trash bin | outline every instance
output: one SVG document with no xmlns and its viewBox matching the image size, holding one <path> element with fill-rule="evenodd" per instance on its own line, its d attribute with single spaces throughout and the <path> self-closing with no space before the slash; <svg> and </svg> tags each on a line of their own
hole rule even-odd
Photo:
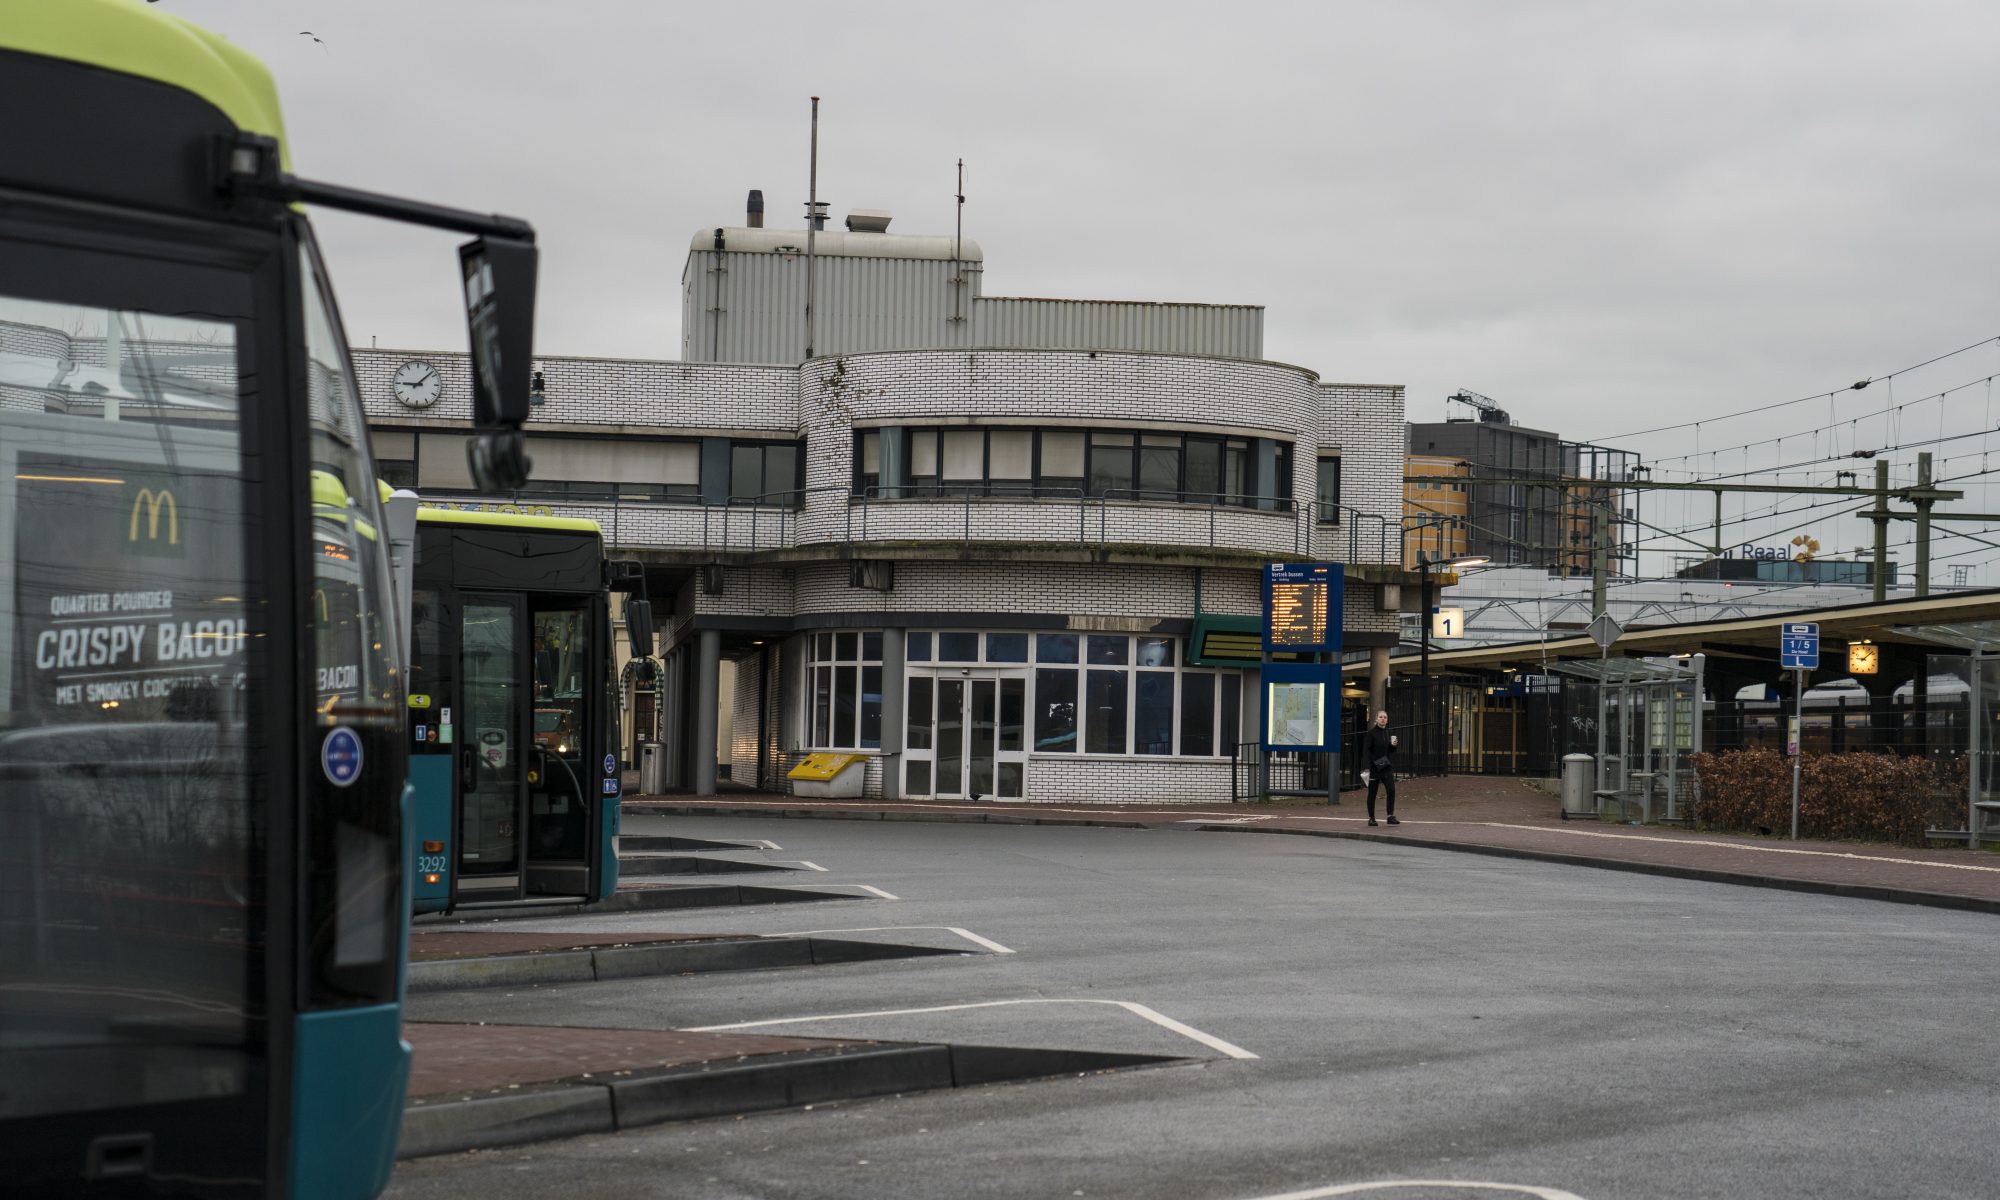
<svg viewBox="0 0 2000 1200">
<path fill-rule="evenodd" d="M 1567 814 L 1586 814 L 1596 812 L 1594 793 L 1594 761 L 1592 756 L 1579 753 L 1565 756 L 1562 760 L 1561 801 L 1563 811 Z"/>
<path fill-rule="evenodd" d="M 641 743 L 640 793 L 650 795 L 660 795 L 666 791 L 666 762 L 665 747 L 657 743 Z"/>
</svg>

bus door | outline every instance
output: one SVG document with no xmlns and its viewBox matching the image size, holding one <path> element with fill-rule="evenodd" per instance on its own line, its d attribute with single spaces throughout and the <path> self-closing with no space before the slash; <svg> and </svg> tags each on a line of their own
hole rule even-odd
<svg viewBox="0 0 2000 1200">
<path fill-rule="evenodd" d="M 600 780 L 606 776 L 599 709 L 602 690 L 594 657 L 603 652 L 596 642 L 595 606 L 603 604 L 598 596 L 537 597 L 531 602 L 530 665 L 533 699 L 532 733 L 528 759 L 527 866 L 526 890 L 529 894 L 591 896 L 594 815 L 602 812 Z"/>
<path fill-rule="evenodd" d="M 524 635 L 524 605 L 522 596 L 466 593 L 459 611 L 461 661 L 459 699 L 458 796 L 456 890 L 460 902 L 505 899 L 522 895 L 521 831 L 527 819 L 527 743 L 529 688 L 523 685 L 529 649 Z"/>
<path fill-rule="evenodd" d="M 472 903 L 547 895 L 583 897 L 592 895 L 595 819 L 605 809 L 598 796 L 604 776 L 598 637 L 602 599 L 595 596 L 540 596 L 466 592 L 460 607 L 460 684 L 458 700 L 458 827 L 457 902 Z"/>
</svg>

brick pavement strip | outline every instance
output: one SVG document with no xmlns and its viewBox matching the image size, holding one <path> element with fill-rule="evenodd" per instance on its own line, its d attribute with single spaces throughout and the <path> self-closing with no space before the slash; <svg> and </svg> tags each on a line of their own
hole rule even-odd
<svg viewBox="0 0 2000 1200">
<path fill-rule="evenodd" d="M 998 823 L 1073 824 L 1127 827 L 1183 826 L 1240 832 L 1302 834 L 1387 842 L 1734 883 L 2000 913 L 2000 856 L 1961 849 L 1914 849 L 1878 843 L 1799 841 L 1702 831 L 1558 820 L 1556 799 L 1517 780 L 1474 777 L 1403 780 L 1399 802 L 1400 825 L 1369 828 L 1357 797 L 1350 795 L 1339 809 L 1285 805 L 1168 806 L 817 801 L 770 795 L 646 798 L 626 803 L 636 811 Z"/>
<path fill-rule="evenodd" d="M 654 1068 L 738 1060 L 754 1056 L 873 1045 L 865 1042 L 733 1033 L 410 1022 L 403 1033 L 414 1049 L 409 1095 L 419 1099 L 455 1097 L 521 1085 Z"/>
</svg>

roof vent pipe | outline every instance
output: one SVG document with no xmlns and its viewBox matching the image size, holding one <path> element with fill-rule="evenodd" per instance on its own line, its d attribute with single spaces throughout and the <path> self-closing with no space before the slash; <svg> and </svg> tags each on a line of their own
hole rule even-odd
<svg viewBox="0 0 2000 1200">
<path fill-rule="evenodd" d="M 751 189 L 748 194 L 746 227 L 755 229 L 764 227 L 764 205 L 763 194 L 760 189 Z"/>
</svg>

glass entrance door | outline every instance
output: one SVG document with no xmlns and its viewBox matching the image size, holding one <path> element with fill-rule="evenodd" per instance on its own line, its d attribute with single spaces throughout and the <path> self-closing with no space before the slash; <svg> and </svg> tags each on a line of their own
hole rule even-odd
<svg viewBox="0 0 2000 1200">
<path fill-rule="evenodd" d="M 463 891 L 489 896 L 495 891 L 520 891 L 521 831 L 525 823 L 526 691 L 523 687 L 522 601 L 516 596 L 467 597 L 461 608 L 462 708 L 459 726 L 466 741 L 460 751 L 459 887 Z"/>
<path fill-rule="evenodd" d="M 906 704 L 908 727 L 905 754 L 905 795 L 948 799 L 1010 800 L 1024 797 L 1026 762 L 1026 675 L 1020 672 L 977 671 L 969 673 L 911 673 Z"/>
</svg>

